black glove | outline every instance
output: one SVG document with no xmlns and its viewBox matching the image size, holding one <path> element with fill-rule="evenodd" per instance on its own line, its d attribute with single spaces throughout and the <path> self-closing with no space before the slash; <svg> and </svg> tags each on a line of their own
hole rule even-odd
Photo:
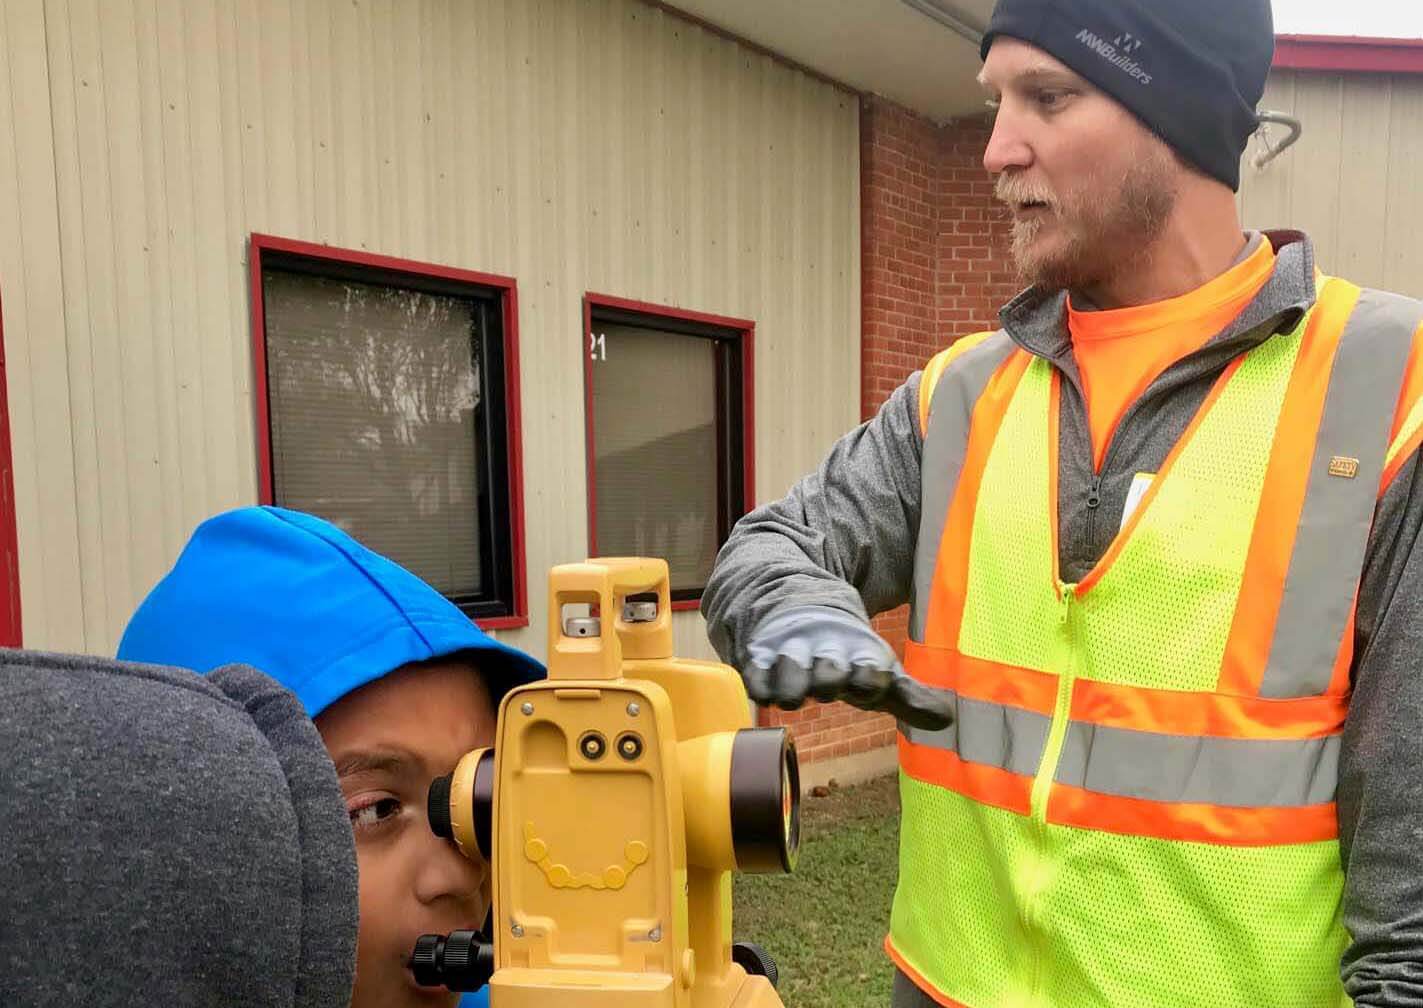
<svg viewBox="0 0 1423 1008">
<path fill-rule="evenodd" d="M 943 729 L 954 723 L 955 699 L 952 694 L 923 685 L 906 675 L 888 645 L 862 620 L 841 610 L 819 606 L 801 606 L 773 615 L 757 628 L 748 645 L 750 662 L 741 673 L 749 695 L 756 703 L 788 710 L 798 709 L 808 697 L 821 701 L 843 700 L 861 709 L 885 712 L 914 727 L 930 731 Z"/>
</svg>

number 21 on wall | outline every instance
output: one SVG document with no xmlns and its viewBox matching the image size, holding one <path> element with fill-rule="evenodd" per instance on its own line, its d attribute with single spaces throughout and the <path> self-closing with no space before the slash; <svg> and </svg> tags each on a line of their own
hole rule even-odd
<svg viewBox="0 0 1423 1008">
<path fill-rule="evenodd" d="M 590 359 L 597 361 L 606 361 L 606 338 L 605 334 L 597 334 L 589 333 Z"/>
</svg>

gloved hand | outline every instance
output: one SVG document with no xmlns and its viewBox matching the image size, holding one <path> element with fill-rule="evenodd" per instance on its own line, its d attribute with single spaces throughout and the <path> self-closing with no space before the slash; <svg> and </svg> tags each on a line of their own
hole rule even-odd
<svg viewBox="0 0 1423 1008">
<path fill-rule="evenodd" d="M 748 644 L 750 663 L 741 673 L 749 695 L 757 703 L 794 711 L 810 697 L 820 701 L 843 700 L 861 709 L 886 712 L 917 729 L 936 730 L 948 727 L 954 720 L 955 707 L 952 695 L 924 685 L 906 675 L 889 646 L 862 620 L 837 608 L 802 605 L 771 616 L 757 628 Z"/>
</svg>

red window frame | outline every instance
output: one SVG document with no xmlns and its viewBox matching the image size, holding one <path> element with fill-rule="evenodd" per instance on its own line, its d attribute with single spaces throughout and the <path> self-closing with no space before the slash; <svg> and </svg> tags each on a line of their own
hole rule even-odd
<svg viewBox="0 0 1423 1008">
<path fill-rule="evenodd" d="M 742 512 L 749 512 L 756 504 L 755 492 L 754 321 L 689 310 L 602 294 L 587 292 L 584 298 L 583 330 L 580 345 L 584 373 L 586 478 L 587 482 L 588 546 L 590 556 L 598 556 L 595 433 L 594 425 L 592 355 L 589 345 L 593 335 L 593 313 L 598 308 L 635 313 L 654 321 L 660 318 L 703 325 L 736 332 L 740 354 L 742 417 Z M 700 607 L 700 599 L 673 601 L 673 611 L 694 611 Z"/>
<path fill-rule="evenodd" d="M 405 275 L 415 279 L 434 278 L 494 288 L 500 292 L 504 332 L 504 385 L 508 471 L 508 502 L 514 613 L 506 615 L 479 618 L 474 621 L 484 630 L 505 630 L 529 626 L 525 549 L 526 543 L 523 483 L 519 364 L 518 298 L 515 278 L 263 234 L 254 232 L 250 238 L 249 268 L 258 458 L 259 501 L 263 504 L 275 504 L 274 493 L 264 306 L 262 282 L 264 253 L 279 253 L 367 268 L 387 274 Z"/>
<path fill-rule="evenodd" d="M 0 602 L 0 646 L 20 647 L 22 642 L 21 601 L 18 561 L 18 544 L 13 483 L 12 462 L 3 331 L 3 309 L 0 305 L 0 590 L 4 590 Z"/>
</svg>

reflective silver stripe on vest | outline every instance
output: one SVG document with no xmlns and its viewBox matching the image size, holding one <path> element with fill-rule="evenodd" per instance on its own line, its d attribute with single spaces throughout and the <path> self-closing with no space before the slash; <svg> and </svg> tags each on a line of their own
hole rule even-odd
<svg viewBox="0 0 1423 1008">
<path fill-rule="evenodd" d="M 964 464 L 973 409 L 992 376 L 1016 348 L 1005 332 L 999 331 L 954 360 L 945 368 L 933 392 L 921 463 L 921 519 L 915 559 L 915 585 L 909 627 L 910 640 L 923 642 L 933 576 L 948 510 Z"/>
<path fill-rule="evenodd" d="M 956 753 L 964 761 L 1006 770 L 1024 776 L 1033 776 L 1039 768 L 1049 732 L 1050 718 L 1037 713 L 990 702 L 956 697 L 956 721 L 951 727 L 938 731 L 925 731 L 901 723 L 900 730 L 911 743 Z"/>
<path fill-rule="evenodd" d="M 1199 803 L 1243 808 L 1288 807 L 1322 804 L 1335 799 L 1340 736 L 1298 740 L 1268 740 L 1178 736 L 1072 722 L 1068 727 L 1055 781 L 1101 794 L 1166 802 Z"/>
<path fill-rule="evenodd" d="M 1109 796 L 1173 803 L 1196 803 L 1241 808 L 1294 807 L 1325 804 L 1336 797 L 1340 736 L 1297 740 L 1267 740 L 1180 736 L 1093 725 L 1075 721 L 1068 724 L 1054 782 Z M 939 731 L 925 731 L 901 724 L 900 729 L 910 743 L 956 753 L 964 761 L 1031 777 L 1039 772 L 1050 728 L 1049 717 L 1017 708 L 958 697 L 955 725 Z"/>
<path fill-rule="evenodd" d="M 1423 319 L 1423 302 L 1365 289 L 1349 319 L 1335 355 L 1302 510 L 1260 695 L 1281 698 L 1319 695 L 1327 690 L 1360 577 L 1388 442 L 1388 435 L 1415 330 Z M 1331 465 L 1346 472 L 1358 465 L 1354 478 L 1330 473 Z"/>
</svg>

